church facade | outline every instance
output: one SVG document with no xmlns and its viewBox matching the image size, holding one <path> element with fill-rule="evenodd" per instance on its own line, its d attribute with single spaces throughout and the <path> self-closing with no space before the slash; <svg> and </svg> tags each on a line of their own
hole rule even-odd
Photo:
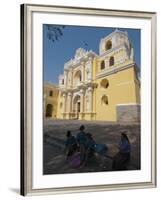
<svg viewBox="0 0 161 200">
<path fill-rule="evenodd" d="M 77 49 L 74 58 L 65 63 L 64 68 L 64 73 L 59 76 L 59 92 L 57 100 L 57 111 L 56 118 L 63 119 L 95 120 L 110 121 L 131 121 L 138 122 L 140 119 L 140 81 L 138 77 L 138 68 L 134 59 L 134 50 L 126 32 L 121 31 L 116 29 L 113 33 L 100 40 L 99 49 L 99 55 L 92 51 L 93 50 L 87 51 L 82 48 Z"/>
</svg>

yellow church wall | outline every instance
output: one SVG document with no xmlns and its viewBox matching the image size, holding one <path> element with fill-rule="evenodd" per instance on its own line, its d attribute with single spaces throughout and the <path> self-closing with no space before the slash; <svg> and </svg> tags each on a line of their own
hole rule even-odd
<svg viewBox="0 0 161 200">
<path fill-rule="evenodd" d="M 116 81 L 114 90 L 113 94 L 115 98 L 115 102 L 118 104 L 131 103 L 136 103 L 136 96 L 135 83 L 134 79 L 135 75 L 134 67 L 132 67 L 126 70 L 121 71 L 115 74 L 115 81 Z M 117 74 L 117 78 L 116 76 Z"/>
<path fill-rule="evenodd" d="M 62 102 L 63 104 L 63 99 L 61 95 L 61 93 L 59 90 L 58 101 L 57 114 L 57 118 L 61 119 L 62 117 L 62 109 L 60 105 L 61 105 Z"/>
<path fill-rule="evenodd" d="M 60 98 L 60 92 L 59 90 L 58 101 L 57 114 L 57 118 L 60 118 L 60 101 L 61 103 Z"/>
<path fill-rule="evenodd" d="M 135 83 L 135 87 L 136 97 L 136 102 L 140 104 L 140 79 L 139 81 L 137 77 L 135 73 L 135 81 L 134 79 Z"/>
<path fill-rule="evenodd" d="M 138 83 L 135 85 L 136 95 L 136 102 L 140 104 L 140 85 Z"/>
<path fill-rule="evenodd" d="M 102 79 L 101 79 L 97 81 L 98 86 L 97 87 L 95 90 L 95 95 L 94 93 L 95 97 L 94 105 L 96 112 L 96 120 L 104 120 L 115 121 L 115 110 L 113 105 L 114 99 L 111 95 L 113 94 L 113 93 L 110 88 L 104 89 L 100 87 L 100 83 Z M 108 98 L 108 105 L 103 104 L 101 100 L 104 95 L 106 95 Z M 110 78 L 108 77 L 109 82 L 110 82 Z"/>
<path fill-rule="evenodd" d="M 95 114 L 96 110 L 96 106 L 97 100 L 96 102 L 97 94 L 97 90 L 95 88 L 93 91 L 93 111 Z"/>
<path fill-rule="evenodd" d="M 134 67 L 131 67 L 131 68 L 109 75 L 100 79 L 96 80 L 97 84 L 97 88 L 95 89 L 94 98 L 94 106 L 96 110 L 96 120 L 101 120 L 116 121 L 116 105 L 119 104 L 126 104 L 137 103 L 139 98 L 138 91 L 140 90 L 136 89 L 134 80 L 135 76 L 135 72 Z M 101 81 L 106 78 L 109 82 L 109 86 L 105 89 L 100 86 Z M 108 97 L 108 105 L 102 104 L 101 99 L 104 94 Z"/>
<path fill-rule="evenodd" d="M 111 121 L 115 121 L 116 119 L 115 107 L 112 102 L 112 97 L 110 100 L 109 95 L 107 95 L 108 99 L 108 105 L 103 104 L 101 100 L 101 98 L 105 93 L 100 94 L 102 93 L 97 91 L 96 92 L 96 98 L 97 96 L 96 101 L 96 120 L 100 120 L 107 121 L 105 120 Z"/>
<path fill-rule="evenodd" d="M 92 78 L 94 80 L 95 80 L 97 67 L 97 59 L 95 57 L 93 60 L 92 71 L 93 71 Z"/>
<path fill-rule="evenodd" d="M 58 96 L 59 92 L 58 88 L 55 85 L 48 83 L 44 85 L 44 92 L 45 96 L 44 101 L 44 108 L 42 109 L 44 109 L 43 113 L 44 111 L 44 116 L 46 116 L 47 110 L 47 106 L 50 105 L 52 106 L 51 110 L 52 116 L 49 117 L 54 118 L 58 117 L 57 116 L 58 100 Z M 52 92 L 51 96 L 50 93 L 50 92 Z"/>
</svg>

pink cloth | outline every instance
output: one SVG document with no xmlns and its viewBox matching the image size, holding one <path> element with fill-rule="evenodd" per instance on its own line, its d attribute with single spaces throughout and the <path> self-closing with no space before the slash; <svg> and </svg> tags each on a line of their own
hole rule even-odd
<svg viewBox="0 0 161 200">
<path fill-rule="evenodd" d="M 68 158 L 68 162 L 70 166 L 75 168 L 80 166 L 81 162 L 80 156 L 80 152 L 78 152 Z"/>
</svg>

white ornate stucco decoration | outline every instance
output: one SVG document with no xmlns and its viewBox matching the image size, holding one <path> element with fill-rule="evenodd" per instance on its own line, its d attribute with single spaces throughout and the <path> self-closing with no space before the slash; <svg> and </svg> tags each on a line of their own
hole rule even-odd
<svg viewBox="0 0 161 200">
<path fill-rule="evenodd" d="M 78 48 L 76 51 L 74 58 L 69 60 L 69 61 L 64 64 L 64 69 L 68 71 L 70 68 L 74 68 L 78 66 L 79 65 L 81 65 L 82 60 L 83 62 L 88 60 L 89 57 L 93 57 L 92 58 L 96 56 L 96 52 L 95 54 L 92 50 L 86 51 L 86 50 L 82 48 Z"/>
<path fill-rule="evenodd" d="M 79 62 L 81 58 L 86 56 L 87 52 L 86 50 L 82 48 L 78 48 L 76 51 L 74 58 L 75 59 L 70 59 L 69 61 L 65 63 L 64 68 L 65 69 L 67 70 L 71 67 L 79 63 Z"/>
<path fill-rule="evenodd" d="M 75 59 L 78 60 L 82 57 L 86 55 L 86 50 L 82 48 L 78 48 L 76 51 L 75 55 Z"/>
<path fill-rule="evenodd" d="M 129 50 L 130 43 L 129 42 L 128 37 L 128 33 L 125 31 L 126 32 L 122 31 L 121 31 L 117 29 L 109 35 L 101 39 L 99 47 L 99 54 L 102 55 L 108 53 L 117 49 L 118 48 L 119 48 L 124 45 L 127 50 Z M 112 47 L 108 49 L 106 49 L 106 45 L 109 40 L 112 44 Z"/>
<path fill-rule="evenodd" d="M 92 64 L 90 59 L 86 64 L 86 70 L 87 76 L 87 80 L 91 80 L 92 76 Z"/>
<path fill-rule="evenodd" d="M 85 97 L 86 105 L 86 109 L 85 109 L 88 113 L 89 109 L 89 96 L 87 94 Z"/>
<path fill-rule="evenodd" d="M 60 87 L 64 85 L 63 83 L 64 81 L 64 75 L 59 75 L 59 85 Z"/>
<path fill-rule="evenodd" d="M 131 47 L 130 58 L 130 59 L 134 60 L 134 51 L 133 47 Z"/>
</svg>

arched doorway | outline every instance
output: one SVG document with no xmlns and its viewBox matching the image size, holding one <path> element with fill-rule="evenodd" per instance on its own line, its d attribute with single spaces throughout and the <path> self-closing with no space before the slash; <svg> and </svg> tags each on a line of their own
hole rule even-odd
<svg viewBox="0 0 161 200">
<path fill-rule="evenodd" d="M 53 109 L 53 105 L 51 104 L 47 104 L 46 109 L 46 117 L 52 117 Z"/>
<path fill-rule="evenodd" d="M 78 95 L 76 96 L 75 97 L 73 101 L 73 111 L 75 114 L 75 116 L 78 120 L 79 116 L 79 115 L 81 107 L 80 96 Z"/>
</svg>

